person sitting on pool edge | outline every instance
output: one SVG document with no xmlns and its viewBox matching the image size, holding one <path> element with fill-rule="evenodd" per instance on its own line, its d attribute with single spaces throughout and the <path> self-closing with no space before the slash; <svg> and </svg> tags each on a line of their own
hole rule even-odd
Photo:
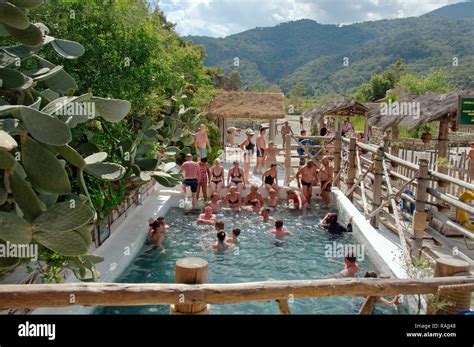
<svg viewBox="0 0 474 347">
<path fill-rule="evenodd" d="M 216 234 L 217 238 L 217 242 L 213 244 L 212 245 L 212 249 L 216 249 L 218 251 L 222 251 L 227 249 L 228 248 L 228 244 L 226 242 L 226 235 L 225 231 L 221 231 Z"/>
<path fill-rule="evenodd" d="M 305 197 L 300 192 L 290 189 L 289 188 L 286 192 L 287 196 L 287 204 L 288 208 L 301 210 L 303 209 L 307 206 L 307 202 Z"/>
<path fill-rule="evenodd" d="M 253 200 L 257 199 L 262 207 L 264 204 L 264 200 L 262 194 L 258 191 L 259 187 L 255 184 L 251 186 L 250 191 L 247 195 L 244 200 L 244 205 L 247 206 L 251 204 L 249 203 Z"/>
<path fill-rule="evenodd" d="M 232 231 L 232 238 L 231 238 L 226 241 L 228 245 L 237 245 L 239 241 L 238 240 L 238 236 L 240 235 L 241 231 L 239 228 L 234 228 Z"/>
<path fill-rule="evenodd" d="M 219 211 L 222 207 L 222 201 L 221 201 L 219 193 L 215 192 L 211 194 L 211 199 L 207 204 L 207 206 L 211 207 L 213 210 L 213 212 L 215 212 Z"/>
<path fill-rule="evenodd" d="M 336 213 L 327 213 L 324 218 L 320 221 L 320 226 L 328 231 L 329 233 L 334 234 L 340 234 L 344 232 L 352 232 L 352 216 L 349 221 L 346 228 L 338 223 L 338 217 Z"/>
<path fill-rule="evenodd" d="M 275 238 L 282 240 L 285 236 L 293 236 L 295 235 L 291 232 L 287 230 L 283 229 L 284 222 L 281 220 L 277 220 L 275 223 L 275 229 L 269 233 L 275 235 Z"/>
<path fill-rule="evenodd" d="M 267 223 L 269 222 L 273 222 L 274 220 L 274 218 L 270 216 L 270 209 L 268 208 L 263 208 L 261 211 L 261 216 L 259 217 L 260 221 Z"/>
<path fill-rule="evenodd" d="M 257 199 L 254 199 L 250 201 L 250 206 L 245 206 L 244 209 L 248 211 L 253 212 L 259 213 L 261 211 L 262 207 L 262 206 L 261 202 Z"/>
<path fill-rule="evenodd" d="M 279 197 L 277 191 L 272 188 L 272 189 L 269 190 L 268 201 L 268 206 L 271 208 L 275 208 L 278 206 L 279 202 Z"/>
<path fill-rule="evenodd" d="M 224 198 L 223 203 L 233 210 L 239 210 L 241 206 L 241 194 L 237 191 L 237 187 L 234 186 L 230 186 L 227 194 Z"/>
<path fill-rule="evenodd" d="M 217 218 L 215 214 L 213 214 L 213 208 L 209 206 L 206 206 L 204 210 L 204 213 L 201 213 L 197 219 L 197 224 L 210 225 L 214 225 L 216 222 L 216 218 Z"/>
</svg>

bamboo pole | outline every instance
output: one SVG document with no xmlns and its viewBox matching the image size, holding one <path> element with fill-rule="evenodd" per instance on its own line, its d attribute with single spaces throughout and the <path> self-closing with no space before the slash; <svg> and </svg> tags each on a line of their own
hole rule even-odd
<svg viewBox="0 0 474 347">
<path fill-rule="evenodd" d="M 374 184 L 372 206 L 372 212 L 376 210 L 382 203 L 382 186 L 383 164 L 384 152 L 383 147 L 379 147 L 376 158 L 374 160 Z M 377 228 L 379 224 L 380 218 L 379 214 L 377 214 L 372 217 L 370 222 L 373 227 Z"/>
<path fill-rule="evenodd" d="M 284 162 L 285 168 L 285 184 L 287 187 L 290 183 L 291 171 L 291 134 L 286 134 L 285 137 L 285 164 Z"/>
<path fill-rule="evenodd" d="M 342 139 L 341 141 L 342 136 L 340 131 L 337 131 L 335 135 L 334 154 L 334 178 L 335 176 L 333 183 L 334 186 L 340 188 L 340 176 L 339 172 L 341 171 L 341 159 Z"/>
<path fill-rule="evenodd" d="M 356 158 L 356 139 L 351 137 L 350 141 L 349 152 L 348 169 L 348 173 L 347 175 L 345 184 L 347 189 L 353 185 L 355 180 Z M 349 193 L 347 196 L 352 203 L 353 200 L 353 193 Z"/>
<path fill-rule="evenodd" d="M 359 173 L 359 177 L 361 176 L 363 177 L 360 181 L 361 196 L 362 198 L 364 212 L 364 216 L 367 216 L 369 212 L 368 211 L 368 205 L 366 196 L 365 191 L 365 186 L 364 182 L 365 176 L 362 172 L 361 160 L 360 159 L 359 152 L 358 148 L 356 148 L 357 168 Z"/>
<path fill-rule="evenodd" d="M 177 284 L 134 284 L 112 283 L 83 283 L 51 285 L 47 284 L 17 285 L 0 285 L 0 307 L 11 308 L 62 307 L 77 305 L 88 306 L 127 306 L 180 304 L 180 294 L 185 296 L 187 303 L 227 304 L 252 301 L 269 301 L 279 299 L 286 299 L 291 295 L 295 298 L 326 297 L 333 296 L 386 296 L 401 294 L 422 294 L 435 293 L 440 286 L 474 284 L 474 276 L 458 276 L 423 279 L 386 279 L 360 278 L 339 278 L 310 280 L 257 282 L 233 284 L 203 284 L 199 285 Z M 72 293 L 75 298 L 74 303 L 70 300 Z"/>
<path fill-rule="evenodd" d="M 387 167 L 387 166 L 384 160 L 382 163 L 385 177 L 386 179 L 387 188 L 389 195 L 388 199 L 390 200 L 392 208 L 395 221 L 396 227 L 402 248 L 403 256 L 406 264 L 409 265 L 411 264 L 410 254 L 408 246 L 405 238 L 405 234 L 400 223 L 400 216 L 398 212 L 398 205 L 394 197 L 393 191 L 392 189 Z"/>
</svg>

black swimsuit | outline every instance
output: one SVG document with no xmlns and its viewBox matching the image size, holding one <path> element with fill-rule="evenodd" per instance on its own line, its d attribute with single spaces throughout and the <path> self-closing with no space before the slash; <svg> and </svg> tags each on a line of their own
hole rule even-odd
<svg viewBox="0 0 474 347">
<path fill-rule="evenodd" d="M 272 175 L 269 175 L 265 176 L 265 178 L 264 183 L 269 185 L 273 185 L 275 181 L 275 177 L 271 176 Z"/>
<path fill-rule="evenodd" d="M 223 170 L 225 169 L 221 168 L 221 173 L 218 175 L 215 174 L 214 171 L 211 172 L 213 180 L 212 181 L 213 183 L 217 184 L 216 185 L 224 180 L 222 178 L 223 174 Z M 216 179 L 217 177 L 217 181 Z"/>
<path fill-rule="evenodd" d="M 241 170 L 239 167 L 238 171 L 238 175 L 235 175 L 235 168 L 232 168 L 231 179 L 232 177 L 231 182 L 235 183 L 233 184 L 238 184 L 242 182 L 241 178 L 242 176 Z"/>
<path fill-rule="evenodd" d="M 255 145 L 254 143 L 253 143 L 249 140 L 248 139 L 249 143 L 245 146 L 245 150 L 246 149 L 248 154 L 251 155 L 254 153 Z"/>
</svg>

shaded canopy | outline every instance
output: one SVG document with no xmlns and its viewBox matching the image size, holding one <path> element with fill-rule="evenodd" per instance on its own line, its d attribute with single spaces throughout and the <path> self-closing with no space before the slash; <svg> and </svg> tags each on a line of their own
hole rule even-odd
<svg viewBox="0 0 474 347">
<path fill-rule="evenodd" d="M 403 126 L 408 129 L 414 129 L 419 125 L 441 120 L 446 117 L 451 118 L 456 117 L 459 105 L 459 97 L 463 95 L 474 95 L 473 91 L 460 93 L 456 91 L 443 94 L 429 93 L 422 96 L 406 95 L 397 100 L 401 108 L 402 103 L 406 103 L 405 110 L 417 111 L 414 113 L 408 113 L 397 115 L 382 112 L 384 104 L 380 103 L 378 108 L 373 108 L 369 113 L 372 117 L 369 118 L 369 123 L 383 130 L 395 125 Z"/>
<path fill-rule="evenodd" d="M 231 119 L 247 118 L 264 119 L 276 119 L 285 118 L 286 114 L 284 102 L 284 95 L 281 93 L 269 93 L 247 92 L 226 92 L 219 92 L 212 100 L 206 109 L 206 113 L 212 117 Z"/>
<path fill-rule="evenodd" d="M 367 106 L 355 100 L 349 99 L 344 97 L 340 97 L 332 101 L 318 105 L 304 112 L 303 115 L 305 117 L 312 117 L 315 121 L 319 121 L 321 117 L 328 116 L 353 116 L 366 115 L 369 110 Z"/>
</svg>

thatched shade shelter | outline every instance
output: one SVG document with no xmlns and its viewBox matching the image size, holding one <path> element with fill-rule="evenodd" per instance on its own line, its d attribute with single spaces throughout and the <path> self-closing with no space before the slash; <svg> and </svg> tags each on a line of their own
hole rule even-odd
<svg viewBox="0 0 474 347">
<path fill-rule="evenodd" d="M 276 119 L 286 118 L 286 114 L 284 102 L 284 95 L 280 93 L 239 92 L 219 92 L 212 100 L 206 109 L 207 116 L 218 118 L 223 140 L 225 144 L 227 124 L 227 119 L 239 119 L 243 118 L 265 120 L 270 120 L 270 139 L 272 142 L 275 138 L 275 127 Z"/>
<path fill-rule="evenodd" d="M 325 116 L 340 116 L 344 117 L 361 116 L 365 116 L 369 113 L 369 108 L 361 102 L 343 97 L 339 97 L 330 102 L 318 105 L 304 112 L 303 115 L 305 117 L 312 117 L 314 122 L 321 123 L 324 119 Z M 367 127 L 367 120 L 364 125 Z"/>
</svg>

